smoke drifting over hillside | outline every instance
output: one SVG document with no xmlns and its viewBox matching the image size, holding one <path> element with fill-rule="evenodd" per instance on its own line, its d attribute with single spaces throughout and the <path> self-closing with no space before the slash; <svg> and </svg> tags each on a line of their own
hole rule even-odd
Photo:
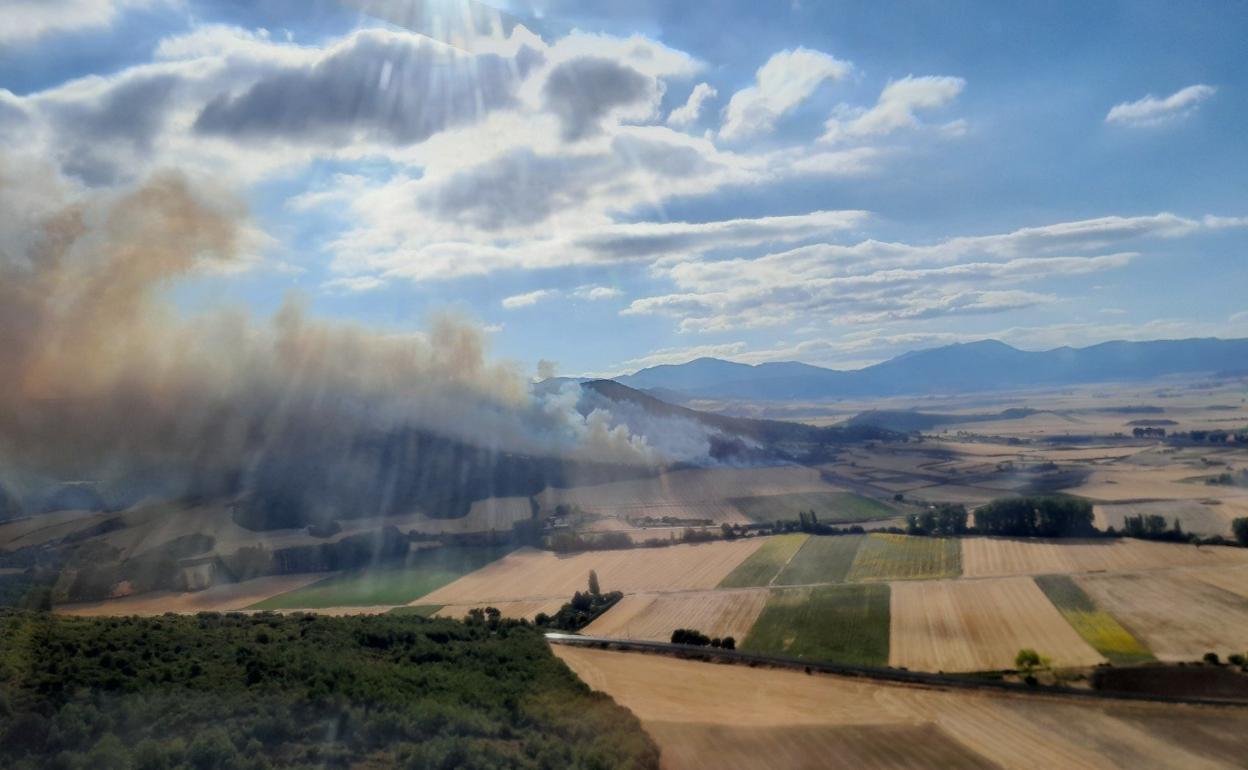
<svg viewBox="0 0 1248 770">
<path fill-rule="evenodd" d="M 239 310 L 222 309 L 188 320 L 166 304 L 162 294 L 172 283 L 200 271 L 235 267 L 246 257 L 249 228 L 244 211 L 227 196 L 198 189 L 174 174 L 156 178 L 136 190 L 69 198 L 51 184 L 34 185 L 31 170 L 0 163 L 0 196 L 14 203 L 0 214 L 0 428 L 0 469 L 19 470 L 46 478 L 141 478 L 165 494 L 232 492 L 269 486 L 280 499 L 331 477 L 339 488 L 356 491 L 359 505 L 392 509 L 429 496 L 398 500 L 405 476 L 434 468 L 501 494 L 518 485 L 492 481 L 502 458 L 513 454 L 635 466 L 706 459 L 706 440 L 688 436 L 656 446 L 618 421 L 602 404 L 595 410 L 582 405 L 579 387 L 535 398 L 518 366 L 488 360 L 484 332 L 464 320 L 438 316 L 424 334 L 386 335 L 361 327 L 312 319 L 297 301 L 288 301 L 271 321 L 258 322 Z"/>
</svg>

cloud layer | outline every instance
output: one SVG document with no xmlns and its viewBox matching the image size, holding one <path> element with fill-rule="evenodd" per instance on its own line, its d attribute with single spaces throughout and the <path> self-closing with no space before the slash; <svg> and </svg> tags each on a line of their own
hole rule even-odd
<svg viewBox="0 0 1248 770">
<path fill-rule="evenodd" d="M 1196 111 L 1200 105 L 1216 93 L 1216 89 L 1210 85 L 1196 84 L 1182 89 L 1164 98 L 1158 98 L 1150 94 L 1136 101 L 1120 103 L 1111 108 L 1105 117 L 1105 123 L 1131 127 L 1147 127 L 1156 126 L 1186 118 Z"/>
</svg>

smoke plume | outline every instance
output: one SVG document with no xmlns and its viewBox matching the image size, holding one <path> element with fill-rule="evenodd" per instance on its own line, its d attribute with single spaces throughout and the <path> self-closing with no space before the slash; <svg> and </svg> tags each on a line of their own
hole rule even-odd
<svg viewBox="0 0 1248 770">
<path fill-rule="evenodd" d="M 204 271 L 234 269 L 246 260 L 250 227 L 244 210 L 229 196 L 168 173 L 128 191 L 71 195 L 31 171 L 0 159 L 0 197 L 13 202 L 0 213 L 0 430 L 0 470 L 51 479 L 123 479 L 145 494 L 219 494 L 267 488 L 278 499 L 309 498 L 307 490 L 330 485 L 383 512 L 417 501 L 431 502 L 427 487 L 440 487 L 432 502 L 444 501 L 446 480 L 429 479 L 414 493 L 407 478 L 438 467 L 466 484 L 484 486 L 469 499 L 551 481 L 546 465 L 500 471 L 495 467 L 514 455 L 561 459 L 564 476 L 571 463 L 646 466 L 673 460 L 695 461 L 706 454 L 706 438 L 682 438 L 675 456 L 668 456 L 613 416 L 607 405 L 584 406 L 577 386 L 534 396 L 519 365 L 490 361 L 483 331 L 462 319 L 439 315 L 420 334 L 386 335 L 360 326 L 311 318 L 297 299 L 288 301 L 272 319 L 258 321 L 240 309 L 219 309 L 187 319 L 167 302 L 168 287 Z M 515 474 L 539 477 L 518 485 Z"/>
</svg>

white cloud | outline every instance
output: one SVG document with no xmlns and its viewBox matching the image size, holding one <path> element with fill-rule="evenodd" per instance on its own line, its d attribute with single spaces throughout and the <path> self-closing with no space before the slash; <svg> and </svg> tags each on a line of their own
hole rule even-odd
<svg viewBox="0 0 1248 770">
<path fill-rule="evenodd" d="M 340 290 L 350 292 L 364 292 L 374 290 L 385 285 L 385 281 L 373 276 L 356 276 L 354 277 L 342 277 L 329 280 L 323 284 L 324 288 L 331 290 Z"/>
<path fill-rule="evenodd" d="M 1056 275 L 1090 274 L 1123 268 L 1139 257 L 1139 253 L 1120 249 L 1126 242 L 1142 238 L 1171 238 L 1215 227 L 1204 220 L 1160 214 L 1140 217 L 1108 217 L 1022 229 L 998 235 L 951 238 L 935 244 L 918 246 L 869 240 L 850 245 L 819 243 L 753 258 L 680 260 L 658 268 L 677 290 L 669 294 L 637 298 L 622 312 L 626 315 L 663 315 L 677 320 L 681 331 L 715 332 L 801 323 L 876 324 L 951 316 L 992 314 L 1053 303 L 1059 298 L 1029 286 Z"/>
<path fill-rule="evenodd" d="M 559 296 L 559 291 L 550 289 L 540 289 L 531 292 L 510 296 L 502 300 L 501 304 L 504 309 L 515 309 L 533 306 L 543 301 Z"/>
<path fill-rule="evenodd" d="M 47 35 L 110 27 L 121 13 L 127 10 L 174 2 L 174 0 L 4 0 L 0 5 L 0 44 L 25 44 L 33 42 Z"/>
<path fill-rule="evenodd" d="M 669 126 L 680 129 L 686 129 L 697 122 L 701 116 L 702 110 L 706 102 L 718 96 L 718 90 L 704 82 L 696 85 L 690 94 L 685 104 L 672 110 L 666 121 Z"/>
<path fill-rule="evenodd" d="M 579 287 L 573 291 L 573 296 L 577 298 L 592 301 L 597 301 L 615 298 L 623 294 L 619 289 L 612 287 L 589 285 Z"/>
<path fill-rule="evenodd" d="M 1200 105 L 1217 91 L 1212 85 L 1196 84 L 1184 88 L 1166 97 L 1160 99 L 1150 94 L 1136 101 L 1120 103 L 1111 108 L 1104 119 L 1106 123 L 1135 127 L 1144 127 L 1155 126 L 1185 118 L 1193 113 Z"/>
<path fill-rule="evenodd" d="M 778 119 L 807 99 L 821 83 L 827 80 L 840 80 L 851 71 L 852 65 L 821 52 L 803 48 L 777 52 L 756 72 L 756 83 L 733 94 L 724 112 L 724 121 L 719 133 L 721 139 L 734 141 L 769 132 Z"/>
<path fill-rule="evenodd" d="M 921 126 L 915 111 L 937 109 L 952 103 L 966 86 L 963 78 L 944 76 L 930 76 L 918 77 L 908 76 L 903 79 L 891 82 L 882 91 L 876 105 L 868 110 L 841 107 L 839 114 L 826 121 L 825 132 L 819 141 L 832 142 L 888 134 L 901 129 L 912 129 Z M 955 133 L 964 125 L 956 121 L 946 127 Z"/>
</svg>

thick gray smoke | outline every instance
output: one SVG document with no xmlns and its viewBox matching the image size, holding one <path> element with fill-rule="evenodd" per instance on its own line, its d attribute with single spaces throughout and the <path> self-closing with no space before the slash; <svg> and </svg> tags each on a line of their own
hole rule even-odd
<svg viewBox="0 0 1248 770">
<path fill-rule="evenodd" d="M 162 176 L 130 191 L 84 195 L 73 200 L 39 175 L 0 161 L 0 323 L 0 469 L 51 479 L 142 479 L 169 494 L 234 492 L 254 486 L 307 486 L 307 479 L 332 477 L 341 488 L 363 494 L 361 505 L 402 506 L 403 474 L 434 466 L 503 493 L 518 485 L 513 479 L 485 482 L 457 465 L 497 465 L 513 454 L 625 466 L 706 459 L 704 431 L 654 444 L 616 418 L 605 403 L 589 409 L 580 403 L 579 388 L 535 398 L 519 366 L 489 361 L 484 332 L 466 321 L 444 316 L 433 319 L 425 333 L 398 336 L 310 318 L 297 301 L 289 301 L 271 320 L 257 321 L 241 310 L 224 309 L 185 319 L 165 302 L 168 286 L 200 271 L 230 269 L 244 257 L 249 229 L 244 211 L 226 195 L 201 191 L 176 175 Z M 530 469 L 516 472 L 548 478 L 549 472 Z"/>
</svg>

